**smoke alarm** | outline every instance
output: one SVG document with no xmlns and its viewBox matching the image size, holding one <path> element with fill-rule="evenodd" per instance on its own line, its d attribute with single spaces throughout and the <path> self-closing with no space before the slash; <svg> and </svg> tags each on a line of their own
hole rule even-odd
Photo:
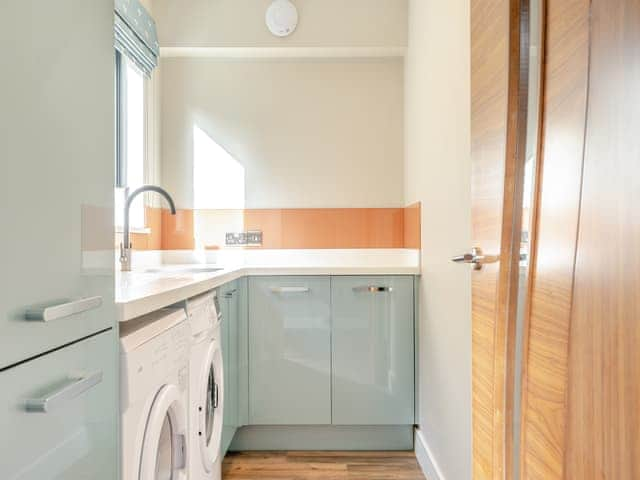
<svg viewBox="0 0 640 480">
<path fill-rule="evenodd" d="M 266 14 L 266 24 L 271 33 L 279 37 L 285 37 L 293 33 L 297 27 L 298 19 L 298 13 L 294 4 L 289 0 L 275 0 L 268 8 Z"/>
</svg>

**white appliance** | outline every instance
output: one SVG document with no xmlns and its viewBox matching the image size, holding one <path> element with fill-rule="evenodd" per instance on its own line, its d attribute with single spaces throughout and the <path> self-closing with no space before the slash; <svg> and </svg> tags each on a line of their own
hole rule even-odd
<svg viewBox="0 0 640 480">
<path fill-rule="evenodd" d="M 220 322 L 219 309 L 216 292 L 212 291 L 188 300 L 186 306 L 191 333 L 189 387 L 189 420 L 191 449 L 189 460 L 189 480 L 219 480 L 221 476 L 221 447 L 223 420 L 224 386 L 223 378 L 223 364 L 220 337 Z"/>
<path fill-rule="evenodd" d="M 184 309 L 173 308 L 161 310 L 135 320 L 123 323 L 120 330 L 121 360 L 121 426 L 122 480 L 149 480 L 162 479 L 183 480 L 187 478 L 188 446 L 188 416 L 187 412 L 190 333 Z"/>
</svg>

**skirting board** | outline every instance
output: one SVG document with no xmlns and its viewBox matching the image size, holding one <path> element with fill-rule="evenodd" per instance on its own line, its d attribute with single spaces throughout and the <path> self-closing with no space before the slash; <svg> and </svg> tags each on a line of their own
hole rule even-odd
<svg viewBox="0 0 640 480">
<path fill-rule="evenodd" d="M 266 450 L 413 450 L 413 426 L 251 426 L 239 428 L 230 447 L 230 451 Z"/>
<path fill-rule="evenodd" d="M 425 475 L 428 480 L 445 480 L 445 478 L 437 464 L 430 449 L 420 430 L 416 428 L 415 431 L 415 451 L 416 457 Z"/>
</svg>

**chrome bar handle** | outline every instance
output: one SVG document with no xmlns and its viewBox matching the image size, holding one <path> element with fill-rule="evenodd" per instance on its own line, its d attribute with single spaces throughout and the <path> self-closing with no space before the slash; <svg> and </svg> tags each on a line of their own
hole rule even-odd
<svg viewBox="0 0 640 480">
<path fill-rule="evenodd" d="M 270 290 L 273 293 L 306 293 L 310 291 L 310 287 L 296 286 L 293 286 L 289 287 L 271 287 Z"/>
<path fill-rule="evenodd" d="M 31 307 L 24 313 L 27 320 L 46 322 L 67 317 L 90 310 L 100 307 L 103 301 L 102 296 L 94 296 L 75 300 L 65 300 L 64 302 L 51 305 L 42 305 Z"/>
<path fill-rule="evenodd" d="M 56 391 L 45 397 L 34 399 L 30 399 L 26 400 L 26 410 L 30 412 L 39 412 L 46 413 L 77 397 L 101 382 L 103 378 L 103 372 L 99 371 L 79 378 L 73 378 L 74 382 Z"/>
<path fill-rule="evenodd" d="M 495 263 L 499 261 L 499 255 L 487 255 L 483 254 L 482 249 L 478 247 L 473 247 L 471 252 L 461 255 L 453 257 L 451 260 L 456 263 L 465 263 L 473 265 L 474 270 L 478 270 L 482 269 L 482 264 Z"/>
<path fill-rule="evenodd" d="M 368 285 L 366 286 L 362 286 L 354 287 L 353 290 L 355 292 L 367 292 L 372 293 L 393 292 L 393 288 L 388 286 L 382 286 Z"/>
<path fill-rule="evenodd" d="M 232 289 L 224 294 L 224 298 L 231 299 L 229 298 L 233 298 L 234 295 L 237 291 L 237 289 Z"/>
</svg>

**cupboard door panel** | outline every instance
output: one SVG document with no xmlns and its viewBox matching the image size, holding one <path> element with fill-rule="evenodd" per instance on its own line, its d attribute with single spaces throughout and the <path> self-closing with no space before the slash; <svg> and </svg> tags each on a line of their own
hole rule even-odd
<svg viewBox="0 0 640 480">
<path fill-rule="evenodd" d="M 222 324 L 221 328 L 224 377 L 224 409 L 223 422 L 222 453 L 226 452 L 238 427 L 238 364 L 238 325 L 239 301 L 238 282 L 234 281 L 224 285 L 218 290 L 219 302 L 222 314 Z"/>
<path fill-rule="evenodd" d="M 117 374 L 117 342 L 114 331 L 111 330 L 19 365 L 0 373 L 0 424 L 4 433 L 0 438 L 0 470 L 2 477 L 21 480 L 50 478 L 111 480 L 118 477 L 117 430 L 118 379 Z M 36 401 L 50 398 L 45 412 L 36 410 Z M 26 407 L 33 404 L 32 410 Z"/>
<path fill-rule="evenodd" d="M 249 279 L 249 369 L 250 425 L 331 424 L 330 283 L 329 277 L 254 277 Z"/>
<path fill-rule="evenodd" d="M 332 423 L 340 425 L 397 425 L 414 423 L 414 346 L 413 277 L 365 277 L 332 277 L 333 359 L 333 396 Z"/>
<path fill-rule="evenodd" d="M 0 44 L 14 46 L 3 53 L 3 73 L 0 94 L 0 216 L 2 223 L 0 242 L 0 262 L 3 280 L 0 290 L 0 368 L 4 368 L 115 325 L 116 318 L 114 299 L 113 223 L 114 171 L 114 93 L 113 1 L 99 0 L 88 2 L 69 0 L 46 2 L 35 0 L 7 0 L 0 3 Z M 101 307 L 50 321 L 25 320 L 26 309 L 41 304 L 55 305 L 101 297 Z"/>
<path fill-rule="evenodd" d="M 238 286 L 238 367 L 238 426 L 243 426 L 249 424 L 249 380 L 248 323 L 248 278 L 244 277 L 237 280 Z"/>
</svg>

